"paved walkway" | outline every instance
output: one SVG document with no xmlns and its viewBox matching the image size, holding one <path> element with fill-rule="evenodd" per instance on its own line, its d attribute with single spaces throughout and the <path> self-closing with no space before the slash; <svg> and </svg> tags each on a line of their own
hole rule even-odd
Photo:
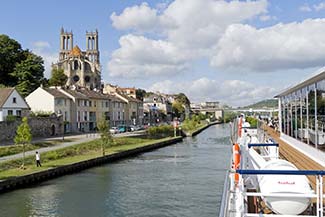
<svg viewBox="0 0 325 217">
<path fill-rule="evenodd" d="M 62 141 L 62 136 L 60 137 L 53 137 L 41 139 L 34 140 L 32 143 L 39 143 L 47 141 L 52 141 L 57 140 L 55 141 L 61 140 L 62 142 L 60 144 L 48 147 L 41 148 L 25 152 L 25 157 L 35 155 L 36 150 L 40 153 L 42 153 L 67 147 L 78 144 L 91 141 L 100 138 L 100 135 L 97 133 L 92 133 L 90 134 L 83 134 L 67 136 L 63 137 L 66 139 L 70 139 L 74 141 L 66 142 Z M 19 154 L 10 155 L 2 157 L 0 157 L 0 162 L 22 158 L 23 157 L 23 153 L 19 153 Z M 144 131 L 139 131 L 135 132 L 130 132 L 118 134 L 113 135 L 113 137 L 118 137 L 135 136 L 140 135 L 144 133 Z"/>
</svg>

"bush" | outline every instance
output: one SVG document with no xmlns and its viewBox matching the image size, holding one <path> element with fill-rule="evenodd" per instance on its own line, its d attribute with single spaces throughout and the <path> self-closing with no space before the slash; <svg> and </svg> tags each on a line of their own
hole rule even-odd
<svg viewBox="0 0 325 217">
<path fill-rule="evenodd" d="M 174 132 L 174 130 L 173 126 L 169 125 L 161 125 L 163 126 L 149 127 L 147 130 L 147 132 L 150 138 L 162 138 L 166 137 L 173 136 Z"/>
<path fill-rule="evenodd" d="M 256 128 L 257 126 L 258 120 L 256 118 L 250 117 L 246 117 L 246 121 L 250 124 L 251 127 Z"/>
<path fill-rule="evenodd" d="M 6 116 L 6 121 L 8 122 L 12 122 L 16 121 L 17 117 L 13 115 L 10 115 Z"/>
</svg>

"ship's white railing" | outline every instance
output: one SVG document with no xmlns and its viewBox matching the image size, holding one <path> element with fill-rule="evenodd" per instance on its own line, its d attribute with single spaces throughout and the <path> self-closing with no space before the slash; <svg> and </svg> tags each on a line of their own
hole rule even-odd
<svg viewBox="0 0 325 217">
<path fill-rule="evenodd" d="M 293 197 L 312 198 L 316 198 L 316 215 L 311 215 L 314 217 L 324 217 L 324 212 L 323 214 L 324 207 L 323 205 L 325 196 L 323 194 L 323 176 L 325 176 L 325 171 L 321 170 L 236 170 L 236 173 L 239 173 L 241 175 L 295 175 L 316 176 L 316 194 L 311 194 L 277 193 L 270 193 L 242 192 L 243 196 L 251 196 L 284 197 L 290 197 L 295 198 Z M 285 217 L 298 216 L 296 215 L 290 215 L 262 214 L 248 213 L 244 213 L 243 216 L 251 217 L 258 216 L 280 216 Z M 310 216 L 309 214 L 304 216 Z"/>
<path fill-rule="evenodd" d="M 224 185 L 222 197 L 220 208 L 219 215 L 219 217 L 223 217 L 227 216 L 226 214 L 229 209 L 228 210 L 229 206 L 230 186 L 230 174 L 229 169 L 226 174 Z"/>
</svg>

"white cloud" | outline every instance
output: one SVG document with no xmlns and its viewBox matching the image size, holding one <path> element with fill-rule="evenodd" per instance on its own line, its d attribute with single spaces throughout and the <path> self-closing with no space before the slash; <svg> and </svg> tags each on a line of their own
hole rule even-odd
<svg viewBox="0 0 325 217">
<path fill-rule="evenodd" d="M 317 5 L 313 5 L 313 7 L 315 10 L 316 11 L 324 10 L 325 8 L 325 2 L 322 2 Z"/>
<path fill-rule="evenodd" d="M 120 42 L 121 47 L 113 52 L 112 58 L 108 64 L 110 75 L 124 77 L 129 76 L 138 77 L 141 72 L 150 75 L 158 75 L 176 73 L 184 70 L 189 63 L 185 62 L 191 60 L 195 57 L 210 56 L 213 49 L 229 24 L 242 22 L 246 20 L 251 19 L 267 12 L 267 0 L 249 1 L 245 2 L 237 1 L 233 1 L 229 2 L 225 1 L 205 0 L 175 0 L 167 6 L 166 3 L 158 9 L 150 8 L 147 3 L 126 8 L 121 14 L 112 13 L 111 18 L 114 27 L 121 30 L 133 30 L 139 33 L 143 32 L 157 33 L 165 38 L 160 40 L 152 40 L 134 36 L 130 37 L 130 35 L 121 37 Z M 138 44 L 134 43 L 136 39 Z"/>
<path fill-rule="evenodd" d="M 58 55 L 59 54 L 50 52 L 49 50 L 51 47 L 50 43 L 45 41 L 38 41 L 33 43 L 32 50 L 34 53 L 42 57 L 44 61 L 44 65 L 45 69 L 44 76 L 48 78 L 50 77 L 51 73 L 52 66 L 51 65 L 58 60 Z"/>
<path fill-rule="evenodd" d="M 135 78 L 146 78 L 146 76 L 164 76 L 182 72 L 188 67 L 186 61 L 189 57 L 172 44 L 166 41 L 158 40 L 151 40 L 143 36 L 137 36 L 130 34 L 120 38 L 119 42 L 121 47 L 113 52 L 112 57 L 108 65 L 108 69 L 110 72 L 110 76 L 114 77 Z"/>
<path fill-rule="evenodd" d="M 166 25 L 166 27 L 168 26 L 168 22 L 164 22 L 158 14 L 158 13 L 157 9 L 150 8 L 148 4 L 144 2 L 140 5 L 139 6 L 137 5 L 130 7 L 125 8 L 123 12 L 119 15 L 117 15 L 114 11 L 110 17 L 112 21 L 113 26 L 117 29 L 122 30 L 129 30 L 127 29 L 135 30 L 140 32 L 144 32 L 149 31 L 149 32 L 154 31 Z M 162 7 L 161 5 L 158 7 Z M 171 24 L 169 27 L 172 26 Z"/>
<path fill-rule="evenodd" d="M 324 37 L 325 31 L 325 19 L 308 19 L 300 23 L 278 24 L 274 26 L 266 28 L 258 29 L 248 25 L 236 24 L 229 26 L 224 34 L 218 43 L 214 56 L 211 60 L 211 65 L 218 67 L 229 68 L 246 68 L 255 71 L 269 71 L 281 69 L 300 68 L 305 68 L 319 66 L 323 65 L 325 57 L 325 41 Z"/>
<path fill-rule="evenodd" d="M 220 101 L 220 102 L 235 106 L 241 106 L 250 104 L 250 103 L 259 101 L 266 98 L 272 98 L 278 92 L 274 88 L 262 86 L 258 86 L 248 82 L 237 80 L 228 80 L 221 82 L 216 80 L 212 80 L 205 77 L 192 81 L 184 82 L 175 82 L 168 80 L 158 82 L 152 85 L 149 89 L 151 91 L 157 91 L 167 93 L 176 93 L 183 92 L 189 97 L 191 101 L 197 102 L 210 101 Z"/>
<path fill-rule="evenodd" d="M 305 4 L 299 7 L 300 12 L 301 11 L 306 12 L 311 12 L 312 10 L 312 8 L 307 4 Z"/>
</svg>

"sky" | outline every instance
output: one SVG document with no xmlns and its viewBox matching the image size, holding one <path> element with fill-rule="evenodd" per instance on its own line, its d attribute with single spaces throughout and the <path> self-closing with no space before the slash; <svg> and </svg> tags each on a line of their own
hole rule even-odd
<svg viewBox="0 0 325 217">
<path fill-rule="evenodd" d="M 94 1 L 74 0 L 69 1 L 59 0 L 34 0 L 24 1 L 13 0 L 1 2 L 0 25 L 0 34 L 5 34 L 18 41 L 25 49 L 29 49 L 43 57 L 46 69 L 45 76 L 50 77 L 52 63 L 58 62 L 60 32 L 61 26 L 68 31 L 72 30 L 74 35 L 74 44 L 84 50 L 86 45 L 85 31 L 98 30 L 102 80 L 106 83 L 127 87 L 134 87 L 166 93 L 186 93 L 192 102 L 216 101 L 233 106 L 240 106 L 271 98 L 282 91 L 314 75 L 325 63 L 325 1 L 307 0 L 255 0 L 247 1 L 213 0 L 102 0 Z"/>
</svg>

